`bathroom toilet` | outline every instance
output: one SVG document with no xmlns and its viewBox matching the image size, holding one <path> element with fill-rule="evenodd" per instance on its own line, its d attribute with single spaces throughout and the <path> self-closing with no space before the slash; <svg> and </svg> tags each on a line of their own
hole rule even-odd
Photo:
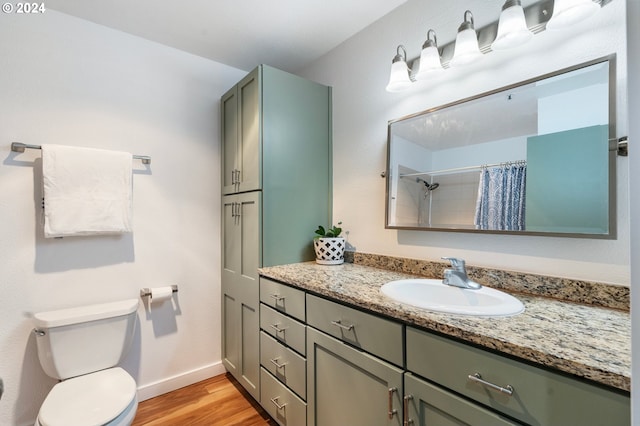
<svg viewBox="0 0 640 426">
<path fill-rule="evenodd" d="M 121 301 L 39 313 L 34 315 L 35 330 L 38 354 L 41 366 L 48 376 L 61 380 L 48 394 L 39 411 L 35 426 L 128 426 L 133 422 L 138 406 L 137 387 L 134 379 L 118 365 L 130 348 L 137 318 L 138 298 Z"/>
</svg>

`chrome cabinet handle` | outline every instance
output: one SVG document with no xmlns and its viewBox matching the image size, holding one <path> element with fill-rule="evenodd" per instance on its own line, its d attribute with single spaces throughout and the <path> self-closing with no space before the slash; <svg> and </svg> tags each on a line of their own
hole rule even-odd
<svg viewBox="0 0 640 426">
<path fill-rule="evenodd" d="M 240 203 L 235 203 L 237 204 L 237 208 L 236 215 L 238 218 L 241 217 L 241 213 L 242 209 L 241 211 L 242 204 Z"/>
<path fill-rule="evenodd" d="M 275 333 L 285 332 L 288 327 L 281 328 L 280 325 L 281 324 L 271 324 L 270 327 L 274 329 L 277 332 Z"/>
<path fill-rule="evenodd" d="M 413 400 L 413 396 L 411 395 L 405 395 L 403 399 L 403 409 L 404 419 L 403 426 L 408 426 L 415 423 L 413 420 L 409 418 L 409 401 Z"/>
<path fill-rule="evenodd" d="M 398 389 L 394 387 L 388 389 L 388 418 L 393 420 L 393 416 L 398 413 L 396 412 L 398 411 L 393 408 L 393 395 L 397 390 Z"/>
<path fill-rule="evenodd" d="M 281 358 L 280 357 L 276 357 L 278 358 L 270 359 L 270 362 L 274 364 L 278 369 L 285 367 L 288 363 L 289 362 L 280 363 L 277 361 Z"/>
<path fill-rule="evenodd" d="M 285 297 L 277 294 L 270 294 L 270 297 L 274 299 L 277 303 L 278 302 L 285 299 Z"/>
<path fill-rule="evenodd" d="M 480 384 L 488 388 L 510 396 L 513 396 L 514 388 L 510 385 L 503 387 L 490 382 L 483 380 L 481 374 L 477 372 L 471 375 L 468 375 L 468 379 L 472 381 Z"/>
<path fill-rule="evenodd" d="M 347 331 L 351 331 L 354 327 L 354 325 L 353 324 L 347 325 L 343 325 L 341 322 L 341 320 L 336 320 L 338 321 L 331 321 L 331 324 L 336 326 L 342 329 Z"/>
<path fill-rule="evenodd" d="M 278 410 L 281 410 L 285 408 L 287 404 L 288 403 L 280 404 L 278 403 L 278 399 L 280 398 L 279 396 L 270 399 L 272 403 L 276 406 Z"/>
</svg>

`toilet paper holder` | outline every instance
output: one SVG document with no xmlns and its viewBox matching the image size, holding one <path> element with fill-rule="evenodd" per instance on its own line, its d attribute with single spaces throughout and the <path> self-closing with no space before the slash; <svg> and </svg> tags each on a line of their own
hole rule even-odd
<svg viewBox="0 0 640 426">
<path fill-rule="evenodd" d="M 141 288 L 140 291 L 140 297 L 147 297 L 151 295 L 151 288 Z M 171 285 L 172 291 L 173 293 L 177 293 L 178 291 L 178 286 L 176 285 Z"/>
</svg>

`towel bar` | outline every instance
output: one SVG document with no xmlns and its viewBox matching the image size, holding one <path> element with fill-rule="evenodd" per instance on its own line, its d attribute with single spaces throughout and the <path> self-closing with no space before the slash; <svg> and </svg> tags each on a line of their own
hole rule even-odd
<svg viewBox="0 0 640 426">
<path fill-rule="evenodd" d="M 12 142 L 11 147 L 11 151 L 16 152 L 23 152 L 27 149 L 41 149 L 41 145 L 34 145 L 26 144 L 18 142 Z M 143 164 L 151 164 L 151 156 L 133 155 L 133 159 L 140 159 Z"/>
</svg>

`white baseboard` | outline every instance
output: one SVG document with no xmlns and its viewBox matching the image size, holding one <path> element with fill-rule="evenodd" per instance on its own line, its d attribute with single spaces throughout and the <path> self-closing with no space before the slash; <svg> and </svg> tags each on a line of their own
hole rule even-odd
<svg viewBox="0 0 640 426">
<path fill-rule="evenodd" d="M 226 371 L 221 361 L 177 375 L 163 379 L 159 381 L 138 387 L 138 398 L 140 402 L 163 394 L 198 382 L 227 372 Z"/>
</svg>

